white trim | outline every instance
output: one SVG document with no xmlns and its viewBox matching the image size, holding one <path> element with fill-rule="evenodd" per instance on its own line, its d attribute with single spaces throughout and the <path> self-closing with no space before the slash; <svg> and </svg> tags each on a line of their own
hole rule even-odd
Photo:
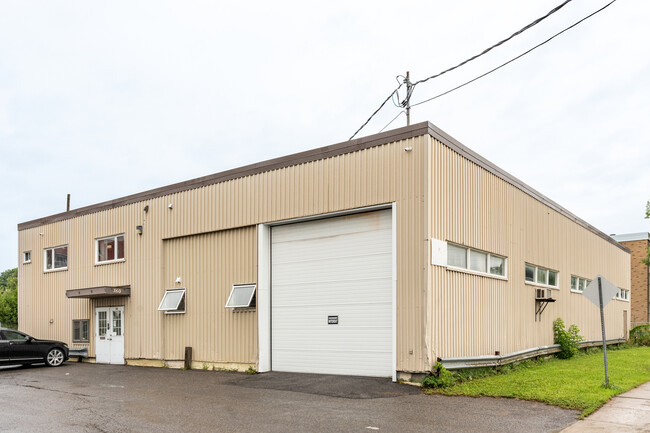
<svg viewBox="0 0 650 433">
<path fill-rule="evenodd" d="M 250 283 L 246 284 L 232 284 L 231 292 L 225 305 L 224 308 L 250 308 L 252 300 L 255 295 L 257 286 L 255 283 Z M 236 288 L 241 288 L 243 287 L 252 287 L 253 289 L 246 304 L 238 305 L 229 305 L 230 302 L 234 293 Z"/>
<path fill-rule="evenodd" d="M 122 251 L 123 258 L 117 258 L 110 260 L 105 260 L 99 261 L 99 252 L 98 245 L 99 241 L 113 239 L 115 246 L 115 256 L 118 257 L 118 243 L 117 238 L 121 236 L 124 238 L 124 245 L 126 245 L 126 238 L 125 233 L 121 233 L 113 235 L 107 236 L 95 239 L 95 265 L 101 265 L 125 261 L 125 251 Z"/>
<path fill-rule="evenodd" d="M 258 325 L 258 340 L 259 348 L 258 371 L 263 372 L 271 371 L 271 311 L 270 292 L 271 248 L 270 229 L 269 225 L 263 224 L 258 224 L 258 256 L 257 303 Z"/>
<path fill-rule="evenodd" d="M 396 315 L 397 309 L 396 302 L 397 294 L 396 296 L 397 286 L 397 221 L 396 202 L 391 203 L 392 223 L 392 301 L 392 372 L 393 370 L 392 379 L 393 383 L 397 381 L 397 363 L 396 356 L 397 358 L 396 337 L 397 339 L 396 326 L 397 320 Z"/>
<path fill-rule="evenodd" d="M 508 281 L 508 278 L 506 276 L 496 275 L 498 274 L 485 273 L 468 269 L 451 266 L 446 266 L 446 270 L 449 271 L 465 273 L 478 276 L 491 278 L 500 280 L 504 281 Z"/>
<path fill-rule="evenodd" d="M 525 262 L 524 269 L 526 266 L 530 266 L 534 268 L 534 279 L 537 280 L 538 276 L 538 270 L 541 269 L 546 271 L 546 278 L 547 282 L 551 271 L 556 274 L 556 279 L 557 285 L 553 286 L 546 283 L 540 283 L 536 281 L 528 281 L 526 278 L 526 271 L 524 271 L 524 284 L 540 287 L 553 289 L 560 290 L 560 274 L 559 270 L 557 270 L 540 266 L 527 262 Z"/>
<path fill-rule="evenodd" d="M 546 284 L 536 283 L 528 281 L 523 282 L 527 285 L 536 287 L 545 288 L 556 290 L 560 290 L 559 284 L 558 286 L 551 286 Z"/>
<path fill-rule="evenodd" d="M 462 272 L 474 275 L 491 277 L 502 280 L 508 280 L 508 257 L 504 255 L 498 254 L 483 250 L 452 242 L 446 241 L 446 247 L 450 245 L 457 248 L 464 249 L 466 257 L 465 262 L 467 266 L 466 268 L 450 265 L 448 265 L 448 254 L 445 264 L 446 270 Z M 486 255 L 486 272 L 471 269 L 471 253 L 472 251 L 484 254 Z M 504 263 L 504 274 L 502 275 L 490 273 L 490 260 L 492 256 L 503 259 Z"/>
<path fill-rule="evenodd" d="M 43 264 L 44 268 L 44 272 L 48 272 L 63 271 L 68 269 L 67 265 L 69 256 L 68 251 L 69 251 L 68 244 L 64 244 L 62 245 L 45 248 L 43 250 L 43 257 L 44 261 Z M 56 268 L 55 266 L 56 260 L 54 254 L 54 250 L 58 248 L 63 248 L 62 247 L 66 248 L 66 267 L 60 267 Z M 52 249 L 52 269 L 46 269 L 47 263 L 47 251 Z"/>
<path fill-rule="evenodd" d="M 397 352 L 396 345 L 397 339 L 396 326 L 397 320 L 396 316 L 397 312 L 396 300 L 397 296 L 397 235 L 396 202 L 370 206 L 326 213 L 266 223 L 258 224 L 258 276 L 257 299 L 258 323 L 258 345 L 259 349 L 258 372 L 265 372 L 272 371 L 272 363 L 271 316 L 272 312 L 271 297 L 272 288 L 271 283 L 271 227 L 309 221 L 373 211 L 391 209 L 392 223 L 392 350 L 392 381 L 397 382 Z"/>
<path fill-rule="evenodd" d="M 187 289 L 183 288 L 178 289 L 166 289 L 160 304 L 157 311 L 163 311 L 167 314 L 181 314 L 185 313 L 187 309 L 186 290 Z M 175 307 L 173 308 L 167 307 L 169 308 L 163 308 L 163 304 L 168 294 L 175 292 L 182 292 L 182 295 L 179 299 Z M 185 308 L 181 311 L 177 311 L 182 301 L 185 301 Z"/>
</svg>

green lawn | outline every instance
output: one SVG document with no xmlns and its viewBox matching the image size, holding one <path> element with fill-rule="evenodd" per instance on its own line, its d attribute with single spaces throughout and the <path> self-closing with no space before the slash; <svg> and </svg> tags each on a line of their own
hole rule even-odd
<svg viewBox="0 0 650 433">
<path fill-rule="evenodd" d="M 619 394 L 650 380 L 650 347 L 630 347 L 617 350 L 608 350 L 608 359 L 610 383 L 615 385 L 614 389 L 606 389 L 601 386 L 604 382 L 604 368 L 602 351 L 588 354 L 582 354 L 568 360 L 562 360 L 553 358 L 541 363 L 534 363 L 529 367 L 516 368 L 507 373 L 470 380 L 442 389 L 429 389 L 425 392 L 449 395 L 504 397 L 538 401 L 566 408 L 582 410 L 582 417 L 587 416 L 601 406 L 613 396 Z"/>
</svg>

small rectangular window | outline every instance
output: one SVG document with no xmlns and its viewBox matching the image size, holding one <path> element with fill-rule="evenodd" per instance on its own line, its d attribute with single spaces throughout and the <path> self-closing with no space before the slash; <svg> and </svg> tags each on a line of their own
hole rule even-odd
<svg viewBox="0 0 650 433">
<path fill-rule="evenodd" d="M 167 314 L 185 313 L 185 297 L 186 289 L 172 289 L 166 290 L 158 309 L 159 311 L 163 311 Z"/>
<path fill-rule="evenodd" d="M 541 285 L 557 288 L 559 285 L 558 271 L 554 271 L 549 269 L 533 265 L 527 264 L 525 266 L 525 281 Z"/>
<path fill-rule="evenodd" d="M 574 276 L 571 276 L 571 290 L 573 291 L 577 291 L 578 278 Z"/>
<path fill-rule="evenodd" d="M 23 262 L 24 264 L 31 263 L 31 251 L 27 251 L 23 252 Z"/>
<path fill-rule="evenodd" d="M 491 253 L 448 243 L 447 246 L 447 266 L 455 268 L 466 269 L 474 272 L 488 275 L 492 275 L 506 277 L 506 257 L 495 255 Z"/>
<path fill-rule="evenodd" d="M 525 280 L 530 282 L 534 282 L 535 280 L 535 267 L 531 265 L 526 264 L 525 269 Z"/>
<path fill-rule="evenodd" d="M 124 259 L 124 235 L 122 234 L 104 238 L 96 239 L 96 258 L 95 256 L 96 263 L 119 261 Z"/>
<path fill-rule="evenodd" d="M 44 258 L 45 263 L 44 270 L 46 271 L 60 269 L 67 269 L 68 249 L 68 245 L 50 248 L 44 250 Z"/>
<path fill-rule="evenodd" d="M 479 272 L 487 273 L 487 254 L 485 253 L 473 250 L 470 250 L 470 269 Z"/>
<path fill-rule="evenodd" d="M 467 249 L 456 245 L 448 244 L 448 266 L 451 266 L 460 268 L 467 269 Z"/>
<path fill-rule="evenodd" d="M 500 256 L 490 255 L 490 273 L 495 275 L 504 276 L 505 274 L 505 258 Z"/>
<path fill-rule="evenodd" d="M 224 308 L 250 308 L 255 307 L 255 300 L 256 284 L 247 284 L 245 285 L 233 285 L 230 295 L 226 304 Z"/>
<path fill-rule="evenodd" d="M 82 343 L 89 341 L 89 320 L 85 319 L 86 320 L 73 320 L 73 342 L 77 342 Z"/>
</svg>

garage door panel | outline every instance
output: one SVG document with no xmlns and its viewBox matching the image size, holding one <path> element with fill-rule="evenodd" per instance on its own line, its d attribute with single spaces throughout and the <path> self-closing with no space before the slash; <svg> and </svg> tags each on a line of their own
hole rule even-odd
<svg viewBox="0 0 650 433">
<path fill-rule="evenodd" d="M 275 289 L 273 301 L 273 306 L 294 306 L 320 304 L 341 304 L 360 303 L 364 304 L 373 303 L 391 302 L 392 296 L 390 288 L 385 287 L 391 283 L 385 278 L 374 278 L 376 279 L 337 281 L 325 282 L 317 284 L 313 283 L 280 284 L 274 285 Z"/>
<path fill-rule="evenodd" d="M 390 230 L 383 230 L 379 231 L 368 231 L 342 236 L 338 236 L 311 240 L 276 242 L 276 236 L 273 237 L 273 244 L 278 256 L 282 258 L 281 262 L 289 262 L 291 263 L 303 261 L 307 258 L 317 260 L 324 260 L 356 255 L 375 254 L 378 250 L 383 251 L 390 250 L 391 243 Z M 354 255 L 345 250 L 351 242 L 356 244 Z"/>
<path fill-rule="evenodd" d="M 272 241 L 272 316 L 272 370 L 286 371 L 383 376 L 392 376 L 392 219 L 390 210 L 369 213 L 276 227 L 272 229 L 271 237 Z M 339 324 L 328 324 L 328 316 L 336 316 Z"/>
</svg>

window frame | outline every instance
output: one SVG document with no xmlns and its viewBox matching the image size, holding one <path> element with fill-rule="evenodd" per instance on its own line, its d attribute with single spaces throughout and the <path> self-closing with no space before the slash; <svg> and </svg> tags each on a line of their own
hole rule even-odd
<svg viewBox="0 0 650 433">
<path fill-rule="evenodd" d="M 540 287 L 548 288 L 556 290 L 560 290 L 560 272 L 557 270 L 540 266 L 527 262 L 525 262 L 525 267 L 530 266 L 534 268 L 534 274 L 533 272 L 534 281 L 527 280 L 524 271 L 524 280 L 525 284 Z M 538 282 L 539 269 L 545 271 L 546 278 L 546 282 L 542 283 Z M 550 277 L 550 273 L 554 273 L 555 275 L 557 285 L 553 286 L 553 285 L 548 284 Z"/>
<path fill-rule="evenodd" d="M 46 248 L 44 248 L 43 252 L 44 264 L 43 262 L 44 268 L 44 272 L 49 272 L 64 271 L 68 269 L 69 249 L 69 244 L 64 244 L 62 245 Z M 55 267 L 56 261 L 54 254 L 54 250 L 61 248 L 66 247 L 66 267 Z M 52 269 L 47 269 L 47 252 L 51 250 L 52 252 Z"/>
<path fill-rule="evenodd" d="M 23 261 L 22 259 L 22 264 L 28 264 L 32 262 L 31 257 L 31 250 L 27 250 L 29 251 L 23 251 L 22 255 Z M 28 254 L 30 258 L 26 259 L 26 258 Z"/>
<path fill-rule="evenodd" d="M 123 244 L 126 245 L 126 238 L 125 233 L 115 234 L 116 235 L 107 236 L 95 239 L 95 265 L 101 265 L 120 262 L 124 262 L 126 257 L 125 251 L 122 251 L 123 258 L 116 258 L 109 260 L 99 260 L 99 242 L 106 240 L 113 240 L 115 247 L 115 257 L 119 256 L 118 251 L 118 238 L 121 237 L 123 238 Z"/>
<path fill-rule="evenodd" d="M 447 262 L 446 266 L 447 270 L 461 272 L 503 280 L 508 280 L 508 257 L 503 255 L 497 254 L 448 241 L 447 244 L 454 247 L 464 249 L 466 254 L 465 259 L 465 263 L 467 267 L 464 268 L 459 266 L 449 265 L 449 257 L 447 254 Z M 471 251 L 485 255 L 486 272 L 471 269 Z M 490 262 L 492 257 L 503 259 L 503 275 L 496 274 L 490 272 Z"/>
<path fill-rule="evenodd" d="M 574 289 L 572 288 L 572 284 L 570 284 L 570 292 L 574 293 L 581 294 L 583 293 L 588 284 L 592 282 L 593 281 L 576 275 L 571 274 L 571 279 L 576 278 L 576 287 L 578 288 Z M 580 281 L 584 282 L 582 290 L 579 290 L 580 285 Z"/>
<path fill-rule="evenodd" d="M 177 289 L 166 289 L 158 308 L 158 311 L 162 311 L 166 314 L 185 314 L 187 310 L 186 301 L 186 288 L 181 288 Z M 182 292 L 182 295 L 178 302 L 177 306 L 173 309 L 169 308 L 163 308 L 163 304 L 168 294 L 173 292 Z M 182 310 L 180 309 L 182 305 Z"/>
<path fill-rule="evenodd" d="M 231 290 L 230 294 L 224 308 L 230 308 L 234 311 L 239 310 L 247 310 L 256 308 L 256 301 L 254 305 L 252 305 L 254 299 L 256 300 L 256 295 L 257 287 L 256 283 L 248 283 L 244 284 L 233 284 Z M 251 286 L 253 289 L 246 304 L 234 305 L 228 305 L 230 302 L 236 289 L 246 288 Z"/>
<path fill-rule="evenodd" d="M 618 287 L 618 291 L 615 296 L 615 299 L 618 300 L 626 302 L 630 302 L 630 291 L 631 290 Z M 625 297 L 621 296 L 621 293 L 625 293 Z"/>
<path fill-rule="evenodd" d="M 89 338 L 90 334 L 90 319 L 72 319 L 72 339 L 73 343 L 88 343 L 90 342 Z M 79 339 L 75 339 L 75 325 L 79 324 Z M 83 337 L 83 328 L 82 323 L 86 321 L 86 325 L 85 340 Z"/>
</svg>

